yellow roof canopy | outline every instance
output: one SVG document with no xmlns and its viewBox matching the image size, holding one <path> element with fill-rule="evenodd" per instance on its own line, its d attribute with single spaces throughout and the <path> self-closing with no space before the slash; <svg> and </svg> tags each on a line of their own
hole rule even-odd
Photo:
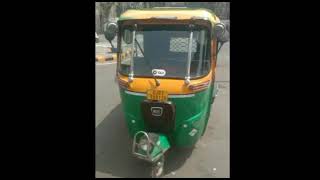
<svg viewBox="0 0 320 180">
<path fill-rule="evenodd" d="M 173 18 L 177 20 L 199 19 L 205 19 L 209 20 L 212 24 L 220 23 L 220 19 L 213 13 L 209 10 L 205 9 L 199 9 L 179 8 L 152 8 L 150 9 L 136 9 L 128 10 L 122 14 L 119 18 L 120 22 L 122 20 L 127 20 L 131 19 L 133 20 L 142 19 L 163 18 Z"/>
</svg>

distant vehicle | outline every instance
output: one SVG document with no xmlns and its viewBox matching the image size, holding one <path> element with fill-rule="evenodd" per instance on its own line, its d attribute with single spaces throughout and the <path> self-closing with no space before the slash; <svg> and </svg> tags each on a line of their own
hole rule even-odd
<svg viewBox="0 0 320 180">
<path fill-rule="evenodd" d="M 98 43 L 99 41 L 99 35 L 98 37 L 97 33 L 95 33 L 95 42 Z"/>
</svg>

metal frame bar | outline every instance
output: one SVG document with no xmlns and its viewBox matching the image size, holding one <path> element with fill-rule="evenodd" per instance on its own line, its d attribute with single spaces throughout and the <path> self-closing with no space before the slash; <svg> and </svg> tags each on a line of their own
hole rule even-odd
<svg viewBox="0 0 320 180">
<path fill-rule="evenodd" d="M 135 42 L 136 30 L 137 24 L 135 24 L 134 27 L 133 33 L 132 48 L 132 58 L 130 67 L 129 82 L 132 82 L 134 74 L 134 56 Z"/>
<path fill-rule="evenodd" d="M 205 55 L 203 51 L 205 51 L 207 43 L 206 42 L 208 41 L 205 41 L 205 31 L 201 30 L 200 33 L 200 44 L 199 42 L 200 47 L 200 51 L 199 54 L 200 52 L 199 62 L 197 70 L 197 76 L 200 76 L 200 70 L 202 70 L 202 64 L 204 60 L 203 58 L 206 54 Z"/>
<path fill-rule="evenodd" d="M 194 25 L 190 24 L 190 28 L 191 28 L 189 40 L 188 55 L 187 70 L 187 74 L 185 78 L 186 85 L 187 84 L 191 83 L 190 82 L 190 74 L 191 58 L 192 48 L 193 32 L 193 26 Z"/>
</svg>

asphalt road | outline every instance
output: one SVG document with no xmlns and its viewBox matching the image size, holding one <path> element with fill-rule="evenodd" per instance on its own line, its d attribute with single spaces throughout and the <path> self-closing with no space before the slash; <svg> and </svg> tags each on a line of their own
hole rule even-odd
<svg viewBox="0 0 320 180">
<path fill-rule="evenodd" d="M 204 178 L 220 178 L 229 177 L 230 169 L 230 145 L 229 141 L 230 135 L 229 121 L 230 117 L 230 108 L 229 104 L 230 100 L 229 88 L 230 86 L 229 81 L 230 73 L 229 42 L 222 47 L 218 60 L 216 81 L 219 85 L 219 93 L 212 107 L 212 112 L 208 124 L 207 131 L 197 144 L 193 150 L 188 149 L 184 150 L 173 149 L 166 160 L 164 177 L 169 178 L 195 177 Z M 148 177 L 147 164 L 131 156 L 131 141 L 128 135 L 121 107 L 121 102 L 117 85 L 115 81 L 116 64 L 107 62 L 109 63 L 96 63 L 96 158 L 96 178 L 109 177 Z M 96 48 L 103 52 L 103 42 Z"/>
</svg>

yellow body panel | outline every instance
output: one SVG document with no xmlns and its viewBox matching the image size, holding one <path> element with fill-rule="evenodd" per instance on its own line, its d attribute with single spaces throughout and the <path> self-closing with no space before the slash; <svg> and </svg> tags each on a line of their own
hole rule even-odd
<svg viewBox="0 0 320 180">
<path fill-rule="evenodd" d="M 168 92 L 168 94 L 190 94 L 195 92 L 191 90 L 185 84 L 184 80 L 180 79 L 158 79 L 160 83 L 160 86 L 156 87 L 154 78 L 134 78 L 133 82 L 129 84 L 128 90 L 131 91 L 137 92 L 146 93 L 147 90 L 156 88 L 158 90 L 164 90 Z M 190 85 L 205 82 L 209 80 L 211 80 L 212 75 L 212 71 L 210 71 L 210 73 L 206 76 L 204 78 L 192 80 L 191 81 Z M 128 76 L 124 76 L 120 74 L 118 74 L 118 78 L 122 80 L 123 81 L 128 82 Z"/>
</svg>

